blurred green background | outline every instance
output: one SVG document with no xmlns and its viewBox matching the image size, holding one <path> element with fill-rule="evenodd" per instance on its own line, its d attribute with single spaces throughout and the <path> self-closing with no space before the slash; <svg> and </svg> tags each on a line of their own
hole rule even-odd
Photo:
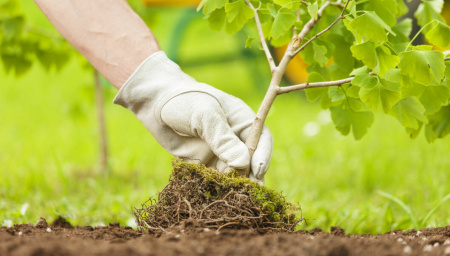
<svg viewBox="0 0 450 256">
<path fill-rule="evenodd" d="M 109 149 L 108 173 L 104 174 L 99 165 L 99 136 L 95 100 L 93 71 L 82 67 L 78 58 L 74 58 L 61 70 L 48 72 L 37 62 L 25 76 L 17 77 L 0 69 L 0 225 L 23 223 L 34 223 L 41 217 L 51 220 L 61 215 L 76 225 L 98 225 L 116 221 L 124 225 L 134 225 L 132 210 L 165 186 L 171 171 L 171 156 L 160 146 L 131 112 L 111 103 L 117 91 L 103 79 L 102 83 Z M 369 132 L 360 142 L 350 137 L 343 137 L 334 129 L 329 112 L 321 110 L 318 104 L 307 102 L 302 92 L 279 96 L 266 121 L 274 136 L 273 159 L 266 178 L 266 185 L 285 194 L 290 201 L 300 203 L 305 218 L 310 219 L 302 228 L 319 227 L 327 231 L 332 226 L 340 226 L 350 233 L 379 233 L 399 228 L 403 229 L 442 226 L 450 225 L 450 185 L 450 137 L 428 144 L 423 135 L 412 141 L 393 117 L 379 114 Z M 270 77 L 263 52 L 257 49 L 244 49 L 246 37 L 240 34 L 230 36 L 222 32 L 212 32 L 206 21 L 192 9 L 180 8 L 157 8 L 146 12 L 152 30 L 158 39 L 162 48 L 180 64 L 184 71 L 198 80 L 209 84 L 242 99 L 257 111 Z M 52 30 L 51 26 L 33 2 L 22 1 L 30 23 Z M 173 36 L 177 31 L 183 31 L 179 39 Z"/>
</svg>

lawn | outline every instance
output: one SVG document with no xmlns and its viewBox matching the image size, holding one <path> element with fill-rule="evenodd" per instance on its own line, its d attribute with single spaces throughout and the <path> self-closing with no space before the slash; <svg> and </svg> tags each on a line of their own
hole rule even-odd
<svg viewBox="0 0 450 256">
<path fill-rule="evenodd" d="M 161 148 L 139 121 L 127 110 L 111 103 L 116 91 L 105 82 L 103 87 L 110 155 L 108 173 L 102 173 L 98 166 L 98 124 L 96 118 L 92 72 L 82 68 L 74 58 L 61 72 L 46 72 L 37 64 L 27 75 L 17 78 L 0 71 L 0 225 L 11 223 L 35 223 L 40 216 L 51 219 L 59 215 L 67 218 L 75 225 L 96 225 L 116 221 L 130 226 L 134 223 L 132 210 L 165 186 L 171 171 L 171 156 Z M 318 104 L 307 102 L 302 92 L 281 96 L 277 99 L 266 122 L 273 134 L 274 140 L 273 160 L 266 178 L 267 186 L 282 191 L 290 201 L 299 203 L 303 210 L 303 217 L 310 219 L 302 228 L 320 227 L 326 230 L 335 225 L 341 226 L 349 233 L 379 233 L 399 228 L 403 229 L 442 226 L 450 225 L 450 201 L 443 201 L 450 192 L 450 137 L 428 144 L 422 134 L 415 140 L 410 139 L 401 126 L 393 117 L 377 114 L 375 123 L 361 141 L 355 141 L 352 136 L 345 137 L 336 132 L 328 111 L 322 111 Z M 211 33 L 205 20 L 195 19 L 186 30 L 185 41 L 180 44 L 178 58 L 184 70 L 198 80 L 212 85 L 242 99 L 256 111 L 264 94 L 262 81 L 267 81 L 268 76 L 262 52 L 253 50 L 259 57 L 221 59 L 226 55 L 240 56 L 246 38 L 228 36 L 223 33 Z M 168 51 L 171 32 L 175 25 L 157 23 L 152 27 L 163 48 Z M 178 18 L 181 12 L 174 10 L 164 10 L 164 17 Z"/>
</svg>

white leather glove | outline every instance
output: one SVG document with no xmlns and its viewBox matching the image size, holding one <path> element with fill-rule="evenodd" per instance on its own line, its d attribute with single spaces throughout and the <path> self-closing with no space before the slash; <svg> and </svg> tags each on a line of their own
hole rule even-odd
<svg viewBox="0 0 450 256">
<path fill-rule="evenodd" d="M 249 151 L 243 142 L 246 140 L 252 123 L 256 114 L 241 100 L 203 83 L 198 82 L 183 72 L 177 64 L 168 59 L 164 52 L 160 51 L 153 54 L 144 61 L 122 87 L 113 102 L 131 110 L 150 132 L 159 143 L 171 154 L 184 160 L 204 164 L 224 173 L 232 168 L 241 169 L 251 165 L 250 179 L 264 183 L 264 176 L 268 168 L 272 154 L 272 137 L 268 127 L 264 126 L 259 143 L 250 163 Z"/>
</svg>

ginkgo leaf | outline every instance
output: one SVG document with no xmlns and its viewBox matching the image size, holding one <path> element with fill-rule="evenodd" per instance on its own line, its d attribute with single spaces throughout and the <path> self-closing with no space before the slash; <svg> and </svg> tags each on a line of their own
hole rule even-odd
<svg viewBox="0 0 450 256">
<path fill-rule="evenodd" d="M 443 48 L 447 47 L 449 45 L 450 41 L 450 27 L 446 24 L 442 22 L 436 20 L 434 21 L 433 22 L 433 28 L 429 30 L 426 34 L 426 37 L 429 42 L 435 45 L 437 45 Z"/>
<path fill-rule="evenodd" d="M 221 30 L 224 24 L 226 18 L 226 14 L 224 8 L 220 8 L 222 9 L 217 9 L 212 12 L 208 15 L 208 22 L 212 30 Z"/>
<path fill-rule="evenodd" d="M 317 20 L 318 16 L 318 1 L 315 1 L 313 4 L 309 4 L 307 8 L 308 12 L 312 19 Z"/>
<path fill-rule="evenodd" d="M 439 84 L 444 76 L 445 66 L 443 53 L 438 51 L 433 51 L 413 50 L 411 51 L 403 52 L 399 54 L 400 59 L 399 68 L 401 69 L 401 73 L 410 77 L 412 80 L 425 85 Z"/>
<path fill-rule="evenodd" d="M 390 50 L 386 47 L 384 45 L 380 45 L 380 46 L 376 48 L 377 61 L 377 65 L 373 68 L 373 72 L 379 75 L 380 76 L 384 76 L 385 72 L 389 70 L 396 67 L 398 65 L 399 61 L 399 57 L 395 55 L 392 55 Z"/>
<path fill-rule="evenodd" d="M 420 102 L 424 105 L 427 114 L 433 114 L 437 112 L 441 107 L 441 106 L 445 105 L 449 102 L 450 94 L 450 89 L 444 86 L 428 86 L 424 88 L 423 92 L 420 97 Z"/>
<path fill-rule="evenodd" d="M 343 88 L 339 86 L 333 86 L 328 88 L 328 94 L 332 102 L 338 102 L 346 98 L 346 94 L 344 92 Z"/>
<path fill-rule="evenodd" d="M 424 116 L 425 108 L 416 97 L 409 97 L 404 99 L 403 99 L 396 103 L 389 112 L 389 114 L 395 117 L 405 127 L 414 129 L 418 129 L 421 123 L 426 123 L 427 119 L 425 115 Z"/>
<path fill-rule="evenodd" d="M 243 0 L 239 0 L 233 3 L 229 3 L 225 4 L 225 10 L 227 17 L 226 29 L 227 33 L 232 34 L 240 30 L 249 19 L 253 18 L 254 14 L 254 11 L 248 6 L 246 4 Z"/>
<path fill-rule="evenodd" d="M 353 135 L 356 140 L 360 140 L 367 132 L 368 129 L 372 124 L 374 120 L 374 116 L 372 112 L 368 111 L 357 112 L 352 109 L 344 109 L 336 107 L 332 107 L 330 110 L 332 119 L 335 125 L 337 130 L 341 132 L 342 135 L 348 135 L 352 130 Z"/>
<path fill-rule="evenodd" d="M 396 20 L 397 2 L 396 0 L 369 0 L 370 4 L 372 8 L 375 12 L 384 22 L 390 26 L 392 26 L 396 24 Z"/>
<path fill-rule="evenodd" d="M 331 100 L 328 95 L 328 88 L 326 87 L 321 87 L 317 88 L 312 88 L 306 89 L 304 90 L 307 97 L 308 101 L 312 102 L 316 101 L 320 99 L 320 104 L 323 109 L 327 109 L 329 108 L 331 104 Z M 308 77 L 308 82 L 322 82 L 327 80 L 320 74 L 316 72 L 311 72 Z"/>
<path fill-rule="evenodd" d="M 400 90 L 400 84 L 393 83 L 389 81 L 379 78 L 377 78 L 377 83 L 372 87 L 362 87 L 359 94 L 361 99 L 366 105 L 370 109 L 375 112 L 377 112 L 380 104 L 386 114 L 392 107 L 394 105 L 402 98 L 402 94 Z"/>
<path fill-rule="evenodd" d="M 373 76 L 370 75 L 367 68 L 365 66 L 364 68 L 366 69 L 359 69 L 362 70 L 360 71 L 365 70 L 365 72 L 357 73 L 351 83 L 361 88 L 364 88 L 369 90 L 373 88 L 377 85 L 378 81 L 377 77 Z M 353 75 L 356 72 L 352 72 Z"/>
<path fill-rule="evenodd" d="M 444 0 L 428 0 L 426 1 L 422 1 L 422 2 L 419 6 L 414 14 L 417 20 L 417 23 L 421 26 L 423 26 L 430 22 L 434 20 L 439 20 L 437 21 L 445 22 L 445 21 L 440 14 L 442 10 L 444 4 Z"/>
<path fill-rule="evenodd" d="M 327 50 L 328 49 L 324 46 L 314 43 L 313 42 L 314 60 L 322 67 L 326 64 L 327 64 L 329 60 L 327 56 L 326 57 Z"/>
<path fill-rule="evenodd" d="M 279 12 L 275 18 L 272 27 L 272 37 L 275 39 L 281 38 L 283 36 L 287 33 L 290 32 L 291 29 L 294 24 L 296 18 L 294 17 L 296 16 L 291 13 L 289 13 Z"/>
<path fill-rule="evenodd" d="M 377 44 L 388 41 L 386 30 L 392 34 L 396 35 L 387 24 L 382 20 L 373 12 L 368 12 L 354 19 L 349 22 L 344 22 L 349 30 L 351 31 L 355 38 L 357 43 L 363 43 L 367 41 L 371 41 Z"/>
<path fill-rule="evenodd" d="M 230 0 L 203 0 L 199 5 L 197 11 L 199 11 L 203 6 L 203 14 L 208 14 L 212 12 L 217 9 L 219 9 L 225 6 L 229 1 Z"/>
<path fill-rule="evenodd" d="M 397 66 L 399 62 L 398 56 L 392 55 L 390 50 L 386 46 L 382 45 L 375 48 L 375 44 L 369 41 L 361 44 L 353 45 L 351 48 L 352 53 L 355 58 L 362 61 L 365 65 L 374 70 L 372 71 L 381 76 L 384 76 L 385 72 Z"/>
<path fill-rule="evenodd" d="M 377 57 L 375 48 L 375 44 L 373 42 L 367 41 L 367 42 L 360 44 L 354 45 L 350 47 L 353 56 L 357 59 L 362 61 L 365 65 L 371 69 L 373 69 L 377 64 Z"/>
<path fill-rule="evenodd" d="M 426 137 L 429 142 L 433 142 L 435 139 L 444 137 L 450 133 L 450 106 L 445 106 L 440 109 L 440 111 L 435 114 L 428 117 L 428 123 L 426 127 L 425 132 Z"/>
</svg>

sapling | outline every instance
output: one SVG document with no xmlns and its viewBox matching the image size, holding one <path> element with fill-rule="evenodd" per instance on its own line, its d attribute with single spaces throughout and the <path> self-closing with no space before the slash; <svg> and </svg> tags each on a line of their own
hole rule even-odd
<svg viewBox="0 0 450 256">
<path fill-rule="evenodd" d="M 267 92 L 257 113 L 246 143 L 251 156 L 256 149 L 264 122 L 272 104 L 278 95 L 304 89 L 309 101 L 320 100 L 321 108 L 330 110 L 332 119 L 336 127 L 344 136 L 351 132 L 357 141 L 364 136 L 374 120 L 374 114 L 381 108 L 383 112 L 393 116 L 403 125 L 410 136 L 414 139 L 423 128 L 427 139 L 431 142 L 450 133 L 450 85 L 449 80 L 450 68 L 444 53 L 440 50 L 448 46 L 450 42 L 450 29 L 440 14 L 444 4 L 443 0 L 423 0 L 414 14 L 420 29 L 410 40 L 413 19 L 402 17 L 409 12 L 404 0 L 336 0 L 302 1 L 280 0 L 203 0 L 197 10 L 202 9 L 213 29 L 224 29 L 231 35 L 246 26 L 250 35 L 246 45 L 251 46 L 253 37 L 258 37 L 260 45 L 267 59 L 272 76 Z M 309 75 L 306 83 L 287 86 L 280 86 L 288 65 L 297 54 L 310 65 L 307 69 Z M 287 45 L 284 55 L 277 64 L 273 57 L 268 42 L 275 46 Z M 428 44 L 413 45 L 419 36 L 424 36 Z M 248 170 L 244 170 L 242 174 L 248 176 Z"/>
</svg>

